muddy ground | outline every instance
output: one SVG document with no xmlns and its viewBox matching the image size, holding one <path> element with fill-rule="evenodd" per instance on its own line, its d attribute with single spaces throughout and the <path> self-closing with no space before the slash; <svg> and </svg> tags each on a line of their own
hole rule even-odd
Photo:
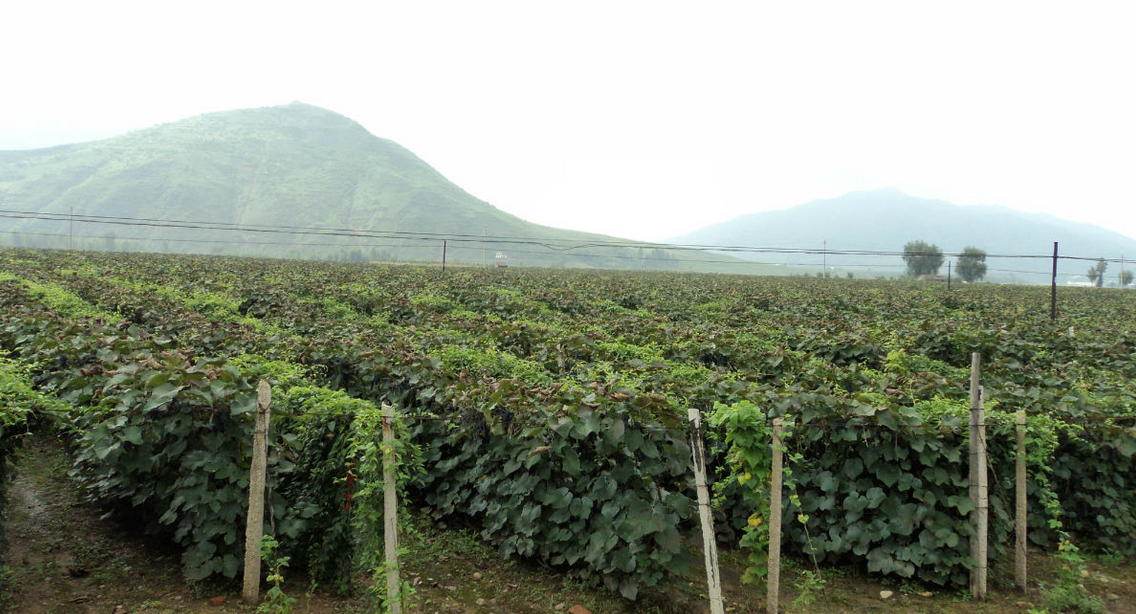
<svg viewBox="0 0 1136 614">
<path fill-rule="evenodd" d="M 252 613 L 257 608 L 240 602 L 240 584 L 185 582 L 177 552 L 167 544 L 148 538 L 124 522 L 102 518 L 102 511 L 82 500 L 81 494 L 66 475 L 69 461 L 62 445 L 48 438 L 30 439 L 19 461 L 19 473 L 12 487 L 5 523 L 10 547 L 4 559 L 9 568 L 0 584 L 0 612 L 27 614 L 96 614 Z M 696 570 L 686 582 L 665 592 L 646 594 L 635 604 L 537 565 L 502 561 L 470 531 L 418 520 L 404 540 L 409 551 L 402 567 L 415 592 L 405 612 L 429 614 L 554 613 L 560 612 L 690 614 L 708 612 L 703 572 Z M 805 588 L 802 564 L 789 563 L 782 575 L 781 612 L 799 613 L 1037 614 L 1045 611 L 1040 585 L 1054 582 L 1053 561 L 1038 553 L 1031 557 L 1031 589 L 1023 595 L 1005 586 L 1006 574 L 994 571 L 995 585 L 988 600 L 977 603 L 961 592 L 946 592 L 912 583 L 867 577 L 857 570 L 827 569 L 824 590 Z M 1136 614 L 1136 565 L 1113 557 L 1091 557 L 1085 585 L 1110 614 Z M 366 596 L 336 597 L 298 575 L 288 577 L 284 587 L 296 600 L 292 612 L 306 614 L 361 613 L 369 610 Z M 765 587 L 740 583 L 741 553 L 722 552 L 726 610 L 732 613 L 766 612 Z"/>
</svg>

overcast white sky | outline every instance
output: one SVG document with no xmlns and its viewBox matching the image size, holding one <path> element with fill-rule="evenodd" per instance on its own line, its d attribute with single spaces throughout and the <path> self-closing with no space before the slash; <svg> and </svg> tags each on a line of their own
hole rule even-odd
<svg viewBox="0 0 1136 614">
<path fill-rule="evenodd" d="M 888 187 L 963 204 L 997 204 L 1100 224 L 1136 238 L 1136 2 L 620 2 L 428 2 L 244 2 L 33 1 L 6 2 L 0 10 L 0 149 L 20 149 L 99 138 L 211 111 L 303 101 L 338 112 L 407 147 L 475 196 L 533 222 L 645 240 L 662 239 L 746 213 L 782 208 L 855 190 Z"/>
</svg>

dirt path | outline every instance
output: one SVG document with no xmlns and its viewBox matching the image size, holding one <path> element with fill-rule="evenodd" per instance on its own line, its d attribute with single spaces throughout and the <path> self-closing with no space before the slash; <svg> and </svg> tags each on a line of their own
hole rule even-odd
<svg viewBox="0 0 1136 614">
<path fill-rule="evenodd" d="M 61 443 L 47 439 L 33 439 L 22 452 L 16 480 L 10 488 L 10 504 L 5 521 L 10 546 L 5 560 L 12 569 L 13 586 L 9 587 L 10 598 L 3 611 L 21 614 L 106 614 L 211 612 L 216 614 L 253 611 L 241 605 L 233 587 L 188 586 L 181 573 L 177 553 L 115 521 L 100 518 L 100 511 L 81 500 L 80 494 L 66 475 L 66 453 Z M 314 598 L 309 611 L 316 613 L 342 611 L 347 604 L 341 600 L 331 600 Z M 296 611 L 304 612 L 307 605 L 302 595 Z M 222 596 L 226 602 L 216 607 L 210 600 Z"/>
<path fill-rule="evenodd" d="M 188 585 L 181 572 L 177 551 L 113 520 L 103 519 L 98 509 L 82 501 L 79 491 L 67 477 L 68 455 L 61 443 L 43 438 L 31 440 L 23 450 L 5 521 L 10 547 L 5 560 L 13 572 L 11 595 L 0 611 L 21 614 L 251 614 L 256 609 L 240 603 L 237 583 Z M 422 522 L 408 531 L 403 569 L 416 594 L 407 614 L 561 614 L 579 605 L 591 613 L 690 614 L 705 612 L 704 576 L 693 570 L 689 582 L 669 594 L 650 596 L 632 605 L 604 591 L 593 589 L 548 569 L 499 560 L 493 550 L 477 540 L 473 531 L 441 527 Z M 927 587 L 866 577 L 856 572 L 826 571 L 827 586 L 813 603 L 792 605 L 800 592 L 799 569 L 790 568 L 782 574 L 782 611 L 803 614 L 835 613 L 1026 614 L 1028 610 L 1042 611 L 1040 593 L 1035 589 L 1023 596 L 1003 587 L 995 589 L 988 601 L 976 604 L 959 592 L 936 592 L 932 597 L 924 597 Z M 1136 566 L 1092 562 L 1086 585 L 1104 600 L 1108 614 L 1136 614 Z M 744 585 L 737 579 L 744 564 L 738 552 L 723 555 L 726 602 L 731 614 L 765 612 L 765 598 L 762 586 Z M 305 595 L 305 578 L 287 580 L 296 598 L 295 614 L 361 613 L 365 609 L 360 598 L 342 599 L 323 594 Z M 1040 582 L 1052 581 L 1052 562 L 1039 555 L 1031 558 L 1031 577 Z M 880 590 L 892 591 L 895 595 L 882 600 Z M 211 602 L 217 597 L 225 598 L 219 606 Z"/>
</svg>

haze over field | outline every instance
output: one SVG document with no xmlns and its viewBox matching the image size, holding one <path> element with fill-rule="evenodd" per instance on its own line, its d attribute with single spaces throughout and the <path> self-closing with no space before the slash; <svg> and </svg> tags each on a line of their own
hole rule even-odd
<svg viewBox="0 0 1136 614">
<path fill-rule="evenodd" d="M 826 266 L 831 275 L 841 276 L 852 271 L 856 276 L 889 277 L 905 274 L 905 262 L 895 254 L 909 241 L 922 240 L 941 248 L 948 255 L 961 253 L 966 247 L 976 247 L 988 253 L 988 280 L 1019 283 L 1050 283 L 1052 275 L 1052 245 L 1058 241 L 1060 255 L 1058 283 L 1065 283 L 1075 276 L 1084 276 L 1092 262 L 1084 259 L 1107 258 L 1112 264 L 1105 280 L 1118 282 L 1124 256 L 1134 260 L 1136 240 L 1096 225 L 1072 222 L 1044 214 L 1029 214 L 998 206 L 965 206 L 904 194 L 894 188 L 849 193 L 836 198 L 812 201 L 784 210 L 749 214 L 672 238 L 670 242 L 689 245 L 763 247 L 772 251 L 733 251 L 729 254 L 761 263 L 774 263 L 817 271 Z M 888 256 L 846 252 L 862 250 L 889 252 Z M 810 250 L 806 253 L 789 253 L 777 250 Z M 939 272 L 945 275 L 949 272 L 945 260 Z"/>
<path fill-rule="evenodd" d="M 1136 237 L 1136 200 L 1129 170 L 1136 167 L 1136 91 L 1125 77 L 1136 40 L 1127 33 L 1136 9 L 1121 2 L 1087 2 L 1074 5 L 967 2 L 932 5 L 892 2 L 782 4 L 728 2 L 700 5 L 635 2 L 549 5 L 520 2 L 338 3 L 324 7 L 288 2 L 196 3 L 193 9 L 142 2 L 46 1 L 7 6 L 0 28 L 5 94 L 0 100 L 0 149 L 25 149 L 102 138 L 214 111 L 282 105 L 297 100 L 335 111 L 404 146 L 474 197 L 533 223 L 653 241 L 737 217 L 883 186 L 964 205 L 993 204 L 1093 223 Z"/>
<path fill-rule="evenodd" d="M 205 253 L 304 258 L 598 268 L 728 272 L 759 274 L 817 274 L 823 269 L 836 276 L 891 277 L 903 275 L 906 267 L 898 252 L 909 240 L 925 240 L 953 255 L 973 246 L 990 254 L 989 281 L 1047 284 L 1051 276 L 1050 245 L 1062 242 L 1060 281 L 1086 273 L 1086 259 L 1108 258 L 1123 265 L 1124 254 L 1136 254 L 1136 241 L 1098 226 L 989 206 L 963 206 L 908 195 L 892 188 L 852 193 L 783 210 L 749 214 L 667 240 L 679 248 L 543 226 L 515 217 L 467 193 L 401 145 L 373 135 L 347 117 L 311 105 L 293 104 L 206 114 L 103 140 L 36 150 L 0 152 L 0 244 L 51 248 Z"/>
</svg>

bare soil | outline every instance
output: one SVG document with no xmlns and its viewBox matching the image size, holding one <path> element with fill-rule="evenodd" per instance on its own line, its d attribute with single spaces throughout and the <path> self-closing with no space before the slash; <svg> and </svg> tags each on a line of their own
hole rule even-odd
<svg viewBox="0 0 1136 614">
<path fill-rule="evenodd" d="M 0 612 L 27 614 L 98 614 L 251 613 L 257 609 L 241 602 L 237 583 L 187 583 L 179 566 L 179 554 L 167 544 L 146 537 L 133 527 L 102 517 L 103 511 L 82 500 L 81 493 L 67 477 L 67 452 L 60 443 L 46 438 L 30 439 L 22 454 L 17 479 L 12 485 L 5 523 L 10 546 L 4 560 L 10 568 L 6 585 L 1 581 Z M 502 561 L 469 530 L 417 519 L 407 528 L 404 543 L 409 551 L 401 564 L 414 592 L 406 612 L 429 614 L 534 614 L 585 610 L 597 614 L 623 612 L 631 614 L 700 614 L 708 611 L 704 570 L 695 569 L 688 580 L 663 592 L 650 592 L 632 604 L 602 589 L 581 583 L 558 571 L 522 562 Z M 824 592 L 814 589 L 802 594 L 804 564 L 791 562 L 782 570 L 781 611 L 796 614 L 842 613 L 923 614 L 1036 614 L 1044 611 L 1040 585 L 1054 581 L 1053 561 L 1038 553 L 1031 557 L 1031 588 L 1025 595 L 1006 586 L 1008 579 L 996 569 L 989 599 L 977 603 L 963 593 L 867 576 L 859 570 L 826 569 Z M 1113 558 L 1091 558 L 1085 588 L 1102 599 L 1109 614 L 1136 614 L 1136 565 Z M 366 596 L 343 598 L 330 595 L 298 574 L 286 580 L 287 592 L 297 598 L 292 610 L 298 614 L 362 613 L 369 610 Z M 742 584 L 743 555 L 735 550 L 721 553 L 726 611 L 739 614 L 766 612 L 765 586 Z M 893 593 L 884 600 L 881 590 Z"/>
</svg>

